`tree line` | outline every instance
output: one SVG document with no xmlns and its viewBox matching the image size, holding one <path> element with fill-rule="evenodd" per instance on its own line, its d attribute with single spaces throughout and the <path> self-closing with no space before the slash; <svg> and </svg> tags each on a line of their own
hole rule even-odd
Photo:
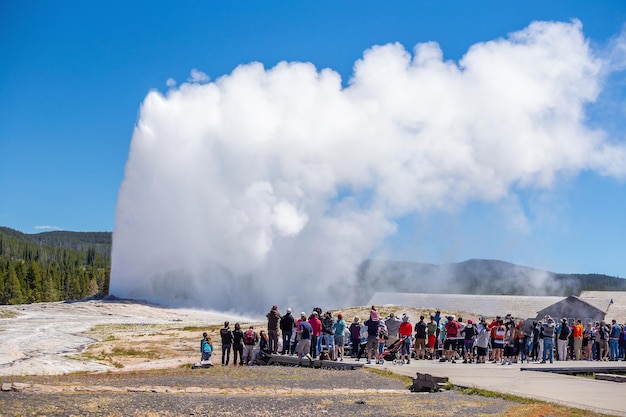
<svg viewBox="0 0 626 417">
<path fill-rule="evenodd" d="M 35 234 L 25 234 L 10 228 L 0 227 L 0 304 L 19 304 L 82 299 L 100 293 L 108 294 L 110 275 L 112 234 L 108 232 L 46 232 Z"/>
</svg>

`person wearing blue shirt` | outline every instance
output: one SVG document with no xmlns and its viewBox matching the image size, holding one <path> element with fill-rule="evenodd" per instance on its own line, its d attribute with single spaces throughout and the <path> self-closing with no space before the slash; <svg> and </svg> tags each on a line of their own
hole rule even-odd
<svg viewBox="0 0 626 417">
<path fill-rule="evenodd" d="M 613 361 L 617 361 L 619 357 L 619 339 L 621 332 L 621 327 L 617 324 L 616 320 L 612 320 L 612 324 L 609 336 L 610 360 Z"/>
<path fill-rule="evenodd" d="M 345 334 L 347 325 L 343 318 L 342 314 L 340 312 L 337 316 L 337 320 L 333 323 L 332 327 L 334 331 L 334 339 L 335 353 L 334 358 L 343 361 L 344 350 L 345 338 Z"/>
</svg>

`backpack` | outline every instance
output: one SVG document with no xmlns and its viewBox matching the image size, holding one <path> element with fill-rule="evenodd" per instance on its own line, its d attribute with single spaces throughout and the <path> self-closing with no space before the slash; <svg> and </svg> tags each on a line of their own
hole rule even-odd
<svg viewBox="0 0 626 417">
<path fill-rule="evenodd" d="M 380 325 L 380 323 L 377 330 L 378 334 L 378 338 L 384 338 L 386 341 L 388 338 L 388 333 L 387 329 L 385 325 Z"/>
<path fill-rule="evenodd" d="M 334 334 L 334 330 L 332 327 L 333 325 L 333 321 L 331 317 L 325 316 L 322 320 L 323 333 L 331 335 Z"/>
<path fill-rule="evenodd" d="M 605 325 L 601 325 L 600 330 L 601 341 L 602 340 L 607 340 L 609 337 L 609 330 L 607 326 Z"/>
<path fill-rule="evenodd" d="M 248 329 L 244 334 L 243 340 L 245 345 L 253 345 L 255 341 L 255 335 L 253 330 L 252 329 Z"/>
</svg>

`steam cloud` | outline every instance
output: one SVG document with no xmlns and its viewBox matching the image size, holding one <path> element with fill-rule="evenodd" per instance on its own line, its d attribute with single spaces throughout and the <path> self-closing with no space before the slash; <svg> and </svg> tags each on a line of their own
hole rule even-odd
<svg viewBox="0 0 626 417">
<path fill-rule="evenodd" d="M 311 63 L 281 63 L 268 70 L 259 63 L 244 64 L 213 82 L 196 69 L 181 86 L 168 79 L 169 91 L 164 95 L 154 91 L 146 96 L 134 134 L 117 205 L 110 292 L 119 296 L 224 310 L 263 311 L 273 304 L 327 307 L 350 304 L 357 267 L 385 238 L 396 231 L 394 220 L 403 215 L 458 207 L 470 201 L 498 201 L 510 195 L 512 187 L 549 188 L 560 175 L 575 175 L 583 169 L 618 177 L 626 177 L 626 147 L 611 143 L 604 133 L 585 126 L 585 105 L 597 99 L 610 64 L 593 53 L 577 20 L 570 23 L 537 22 L 505 38 L 473 45 L 458 63 L 445 60 L 436 42 L 417 44 L 412 55 L 398 44 L 371 47 L 355 65 L 353 76 L 345 88 L 338 74 L 330 69 L 317 70 Z"/>
</svg>

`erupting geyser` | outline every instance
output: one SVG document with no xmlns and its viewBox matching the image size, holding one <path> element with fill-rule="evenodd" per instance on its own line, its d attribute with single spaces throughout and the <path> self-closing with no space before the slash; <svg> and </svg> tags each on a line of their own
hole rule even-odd
<svg viewBox="0 0 626 417">
<path fill-rule="evenodd" d="M 223 310 L 265 311 L 273 304 L 307 307 L 318 304 L 325 307 L 350 304 L 356 269 L 397 228 L 394 220 L 405 215 L 461 205 L 471 200 L 498 201 L 511 192 L 511 186 L 533 188 L 549 187 L 559 173 L 593 169 L 613 175 L 624 175 L 624 149 L 607 144 L 601 132 L 589 130 L 584 124 L 584 105 L 597 97 L 603 63 L 592 55 L 579 23 L 536 23 L 508 37 L 472 46 L 459 63 L 444 61 L 437 43 L 418 44 L 412 55 L 398 44 L 373 47 L 355 64 L 353 76 L 345 87 L 336 71 L 318 70 L 310 63 L 281 63 L 268 70 L 258 63 L 243 65 L 212 83 L 195 70 L 191 80 L 162 94 L 153 90 L 146 96 L 133 137 L 117 205 L 110 292 L 118 296 Z"/>
</svg>

